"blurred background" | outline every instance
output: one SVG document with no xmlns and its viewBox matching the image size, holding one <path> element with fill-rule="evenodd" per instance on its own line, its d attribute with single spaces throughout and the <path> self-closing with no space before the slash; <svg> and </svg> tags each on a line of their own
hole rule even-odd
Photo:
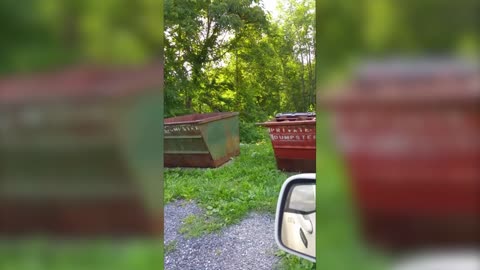
<svg viewBox="0 0 480 270">
<path fill-rule="evenodd" d="M 1 40 L 0 45 L 0 162 L 0 235 L 0 269 L 149 269 L 163 264 L 162 241 L 152 238 L 158 236 L 161 213 L 161 179 L 163 119 L 162 95 L 150 90 L 160 89 L 163 84 L 163 0 L 118 1 L 112 0 L 5 0 L 0 3 Z M 457 95 L 455 84 L 464 85 L 474 94 L 479 83 L 466 83 L 478 69 L 472 62 L 478 62 L 479 42 L 479 3 L 475 0 L 403 0 L 323 0 L 316 3 L 315 67 L 313 61 L 312 27 L 295 28 L 297 21 L 301 25 L 314 24 L 309 2 L 291 1 L 274 19 L 280 23 L 267 24 L 263 13 L 253 12 L 246 17 L 250 23 L 245 27 L 235 19 L 223 21 L 229 32 L 237 31 L 242 38 L 237 40 L 235 50 L 226 43 L 217 43 L 220 55 L 228 49 L 230 57 L 220 65 L 202 62 L 204 70 L 194 82 L 190 74 L 193 67 L 184 66 L 185 59 L 176 56 L 177 48 L 166 46 L 168 91 L 166 98 L 166 115 L 176 115 L 189 111 L 242 110 L 243 129 L 280 111 L 314 109 L 314 97 L 320 105 L 325 92 L 339 93 L 339 88 L 356 88 L 351 85 L 371 73 L 372 65 L 359 70 L 366 61 L 380 64 L 380 70 L 403 63 L 399 73 L 394 70 L 396 93 L 408 89 L 401 78 L 420 62 L 420 73 L 425 73 L 428 87 L 433 93 L 443 81 L 433 84 L 429 81 L 445 71 L 438 67 L 453 65 L 451 80 L 444 97 L 435 98 L 434 104 L 443 104 L 456 95 L 458 102 L 436 107 L 437 123 L 445 119 L 444 108 L 460 113 L 461 119 L 468 119 L 463 135 L 471 139 L 478 137 L 478 96 Z M 333 133 L 325 106 L 318 106 L 317 144 L 318 213 L 317 268 L 322 269 L 385 269 L 390 259 L 385 249 L 370 248 L 362 232 L 361 218 L 356 218 L 360 206 L 382 205 L 382 200 L 364 201 L 364 194 L 381 193 L 377 190 L 368 190 L 352 200 L 351 193 L 356 194 L 349 180 L 367 181 L 353 174 L 376 180 L 387 176 L 374 174 L 380 163 L 371 163 L 370 175 L 356 171 L 354 163 L 346 161 L 348 151 L 337 146 L 338 135 Z M 469 199 L 460 206 L 473 219 L 479 216 L 475 204 L 478 193 L 478 145 L 465 147 L 473 150 L 465 161 L 454 160 L 462 154 L 454 144 L 449 146 L 455 155 L 447 162 L 468 170 Z M 175 33 L 189 34 L 198 30 L 191 2 L 185 1 L 176 12 L 166 14 L 166 39 L 171 41 Z M 42 222 L 33 214 L 55 209 L 56 214 L 76 206 L 80 214 L 84 206 L 89 214 L 100 204 L 100 197 L 106 212 L 98 211 L 95 218 L 74 215 Z M 46 236 L 59 233 L 93 240 L 78 241 L 54 240 Z M 125 209 L 130 213 L 140 213 L 142 223 L 128 223 L 122 214 Z M 408 172 L 403 176 L 419 180 L 405 164 L 389 171 Z M 385 93 L 377 83 L 386 81 L 373 73 L 375 92 Z M 187 40 L 182 45 L 185 51 L 205 40 Z M 123 181 L 97 186 L 99 179 L 113 179 L 112 175 Z M 110 235 L 149 235 L 126 241 Z M 404 109 L 398 109 L 397 116 L 391 119 L 381 119 L 385 124 L 403 118 Z M 442 212 L 446 205 L 432 209 L 448 218 L 459 211 Z M 260 135 L 245 132 L 242 137 L 251 142 L 258 140 Z M 46 119 L 52 128 L 46 131 L 39 128 L 41 119 Z M 454 137 L 457 126 L 439 126 Z M 378 115 L 380 111 L 370 111 L 366 123 Z M 61 180 L 74 174 L 78 176 L 68 183 Z M 459 176 L 453 172 L 449 181 L 458 182 Z M 310 86 L 314 74 L 318 93 Z M 425 132 L 427 139 L 437 137 L 432 133 Z M 436 165 L 425 168 L 436 170 L 443 167 Z M 31 226 L 19 227 L 15 220 Z M 116 218 L 103 214 L 117 212 Z M 446 136 L 440 145 L 453 138 Z M 84 170 L 96 164 L 96 170 Z M 427 193 L 432 192 L 431 185 L 426 186 Z M 277 73 L 278 69 L 285 72 L 281 77 Z M 393 101 L 403 96 L 397 93 Z M 388 131 L 388 124 L 380 127 Z M 401 130 L 412 130 L 408 125 Z"/>
<path fill-rule="evenodd" d="M 40 1 L 36 0 L 20 1 L 2 1 L 1 7 L 2 33 L 1 52 L 3 60 L 1 70 L 2 74 L 50 69 L 68 64 L 74 64 L 89 62 L 114 64 L 119 65 L 148 63 L 160 58 L 162 51 L 161 47 L 163 38 L 163 19 L 160 11 L 163 11 L 163 1 L 100 1 L 50 0 Z"/>
<path fill-rule="evenodd" d="M 317 75 L 321 77 L 316 81 L 323 86 L 328 79 L 336 77 L 330 73 L 338 73 L 339 67 L 365 58 L 408 57 L 448 56 L 463 57 L 473 59 L 478 58 L 479 35 L 478 22 L 478 2 L 471 0 L 464 0 L 453 2 L 444 0 L 400 1 L 378 0 L 356 1 L 328 1 L 318 1 L 316 13 L 316 28 L 317 34 L 316 55 L 319 63 L 324 63 L 317 68 Z"/>
<path fill-rule="evenodd" d="M 477 140 L 479 133 L 479 54 L 480 30 L 478 26 L 479 2 L 470 0 L 454 1 L 435 0 L 405 1 L 379 0 L 355 1 L 317 1 L 316 12 L 317 152 L 317 269 L 389 269 L 403 259 L 412 260 L 412 256 L 447 250 L 433 259 L 436 269 L 474 269 L 480 264 L 478 254 L 480 181 L 479 150 Z M 464 268 L 445 263 L 453 257 L 463 257 Z M 426 264 L 413 266 L 405 264 L 400 269 L 431 269 Z M 470 264 L 476 258 L 476 264 Z"/>
<path fill-rule="evenodd" d="M 39 0 L 15 1 L 8 0 L 0 2 L 0 56 L 1 60 L 0 71 L 0 269 L 150 269 L 163 267 L 163 6 L 163 0 L 127 1 Z"/>
</svg>

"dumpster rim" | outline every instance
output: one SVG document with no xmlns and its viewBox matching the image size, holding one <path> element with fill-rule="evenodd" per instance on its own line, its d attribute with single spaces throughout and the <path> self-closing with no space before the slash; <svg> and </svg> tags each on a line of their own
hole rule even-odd
<svg viewBox="0 0 480 270">
<path fill-rule="evenodd" d="M 237 116 L 240 114 L 237 112 L 219 112 L 222 114 L 220 114 L 203 119 L 198 120 L 182 121 L 173 122 L 169 123 L 165 123 L 165 120 L 177 117 L 177 116 L 166 118 L 164 120 L 164 125 L 167 126 L 173 125 L 188 124 L 203 124 L 215 121 L 233 117 Z M 193 113 L 191 114 L 182 115 L 180 116 L 185 116 L 199 114 L 210 114 L 208 113 Z"/>
<path fill-rule="evenodd" d="M 287 126 L 306 125 L 314 125 L 316 124 L 316 120 L 307 120 L 291 121 L 285 120 L 287 121 L 278 121 L 273 120 L 269 121 L 261 123 L 257 123 L 254 125 L 266 127 L 273 126 Z"/>
<path fill-rule="evenodd" d="M 321 96 L 317 98 L 317 104 L 326 107 L 338 107 L 349 106 L 356 107 L 369 106 L 380 107 L 384 106 L 417 107 L 427 106 L 431 107 L 440 106 L 455 106 L 470 105 L 475 106 L 480 104 L 480 92 L 468 93 L 458 93 L 461 95 L 442 95 L 438 96 L 426 95 L 418 95 L 414 96 L 404 95 L 387 96 L 383 95 L 375 96 L 362 96 L 357 93 L 345 92 L 341 94 Z"/>
<path fill-rule="evenodd" d="M 159 78 L 152 75 L 163 72 L 164 67 L 160 64 L 153 62 L 144 65 L 134 66 L 124 65 L 116 67 L 112 66 L 90 65 L 74 65 L 66 66 L 62 69 L 56 69 L 49 71 L 36 71 L 20 74 L 16 74 L 5 76 L 0 76 L 0 103 L 2 106 L 11 105 L 25 105 L 51 103 L 61 102 L 68 103 L 73 103 L 101 99 L 122 98 L 145 93 L 155 92 L 162 93 L 157 91 L 164 83 L 163 77 Z M 56 86 L 57 83 L 73 75 L 79 76 L 81 81 L 86 85 L 76 86 L 78 85 Z M 88 74 L 97 74 L 99 78 L 94 81 L 88 81 Z M 127 79 L 122 74 L 128 72 L 132 73 L 131 78 Z M 45 90 L 53 87 L 55 91 Z M 32 88 L 38 89 L 32 92 Z M 141 78 L 137 73 L 141 73 Z M 13 85 L 14 89 L 10 89 Z"/>
</svg>

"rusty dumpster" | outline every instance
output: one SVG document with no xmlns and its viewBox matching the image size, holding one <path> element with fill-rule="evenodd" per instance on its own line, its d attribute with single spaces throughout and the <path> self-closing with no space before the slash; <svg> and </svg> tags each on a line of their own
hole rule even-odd
<svg viewBox="0 0 480 270">
<path fill-rule="evenodd" d="M 240 154 L 239 125 L 238 112 L 215 112 L 213 113 L 192 114 L 168 118 L 164 120 L 165 167 L 186 167 L 215 168 L 220 166 L 230 160 L 231 158 Z"/>
<path fill-rule="evenodd" d="M 322 99 L 322 104 L 333 111 L 338 146 L 345 159 L 351 183 L 354 200 L 366 238 L 372 243 L 391 248 L 407 248 L 445 245 L 450 246 L 480 245 L 480 75 L 478 67 L 471 63 L 455 60 L 441 60 L 437 59 L 370 63 L 362 67 L 356 79 L 344 90 Z"/>
<path fill-rule="evenodd" d="M 277 164 L 277 169 L 290 172 L 315 172 L 316 162 L 315 164 L 316 154 L 316 128 L 315 113 L 284 113 L 276 115 L 275 119 L 262 123 L 258 124 L 268 129 Z"/>
<path fill-rule="evenodd" d="M 163 82 L 163 66 L 158 64 L 141 67 L 112 68 L 93 66 L 82 66 L 44 73 L 18 75 L 0 79 L 0 236 L 22 236 L 32 234 L 46 234 L 75 236 L 142 235 L 163 235 L 163 178 L 162 169 L 163 163 L 162 132 L 163 104 L 162 86 Z"/>
</svg>

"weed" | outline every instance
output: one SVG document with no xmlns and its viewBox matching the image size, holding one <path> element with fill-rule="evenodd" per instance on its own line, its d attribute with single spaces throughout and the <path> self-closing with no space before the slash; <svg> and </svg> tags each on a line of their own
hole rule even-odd
<svg viewBox="0 0 480 270">
<path fill-rule="evenodd" d="M 282 270 L 312 270 L 316 269 L 316 264 L 311 262 L 304 259 L 302 259 L 294 255 L 289 254 L 283 251 L 279 250 L 275 255 L 279 257 L 280 257 L 280 259 L 279 263 L 276 267 L 275 269 Z"/>
<path fill-rule="evenodd" d="M 167 254 L 176 250 L 177 241 L 175 240 L 173 240 L 171 241 L 167 244 L 164 246 L 165 254 Z"/>
<path fill-rule="evenodd" d="M 193 215 L 188 215 L 183 221 L 183 225 L 180 229 L 179 232 L 183 234 L 188 238 L 194 237 L 198 237 L 206 233 L 212 232 L 217 230 L 222 227 L 222 225 L 217 217 L 209 217 L 202 215 L 203 216 Z"/>
</svg>

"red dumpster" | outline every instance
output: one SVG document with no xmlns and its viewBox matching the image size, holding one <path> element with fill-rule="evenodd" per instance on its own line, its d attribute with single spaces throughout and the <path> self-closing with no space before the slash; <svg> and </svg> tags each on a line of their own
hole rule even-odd
<svg viewBox="0 0 480 270">
<path fill-rule="evenodd" d="M 316 127 L 315 129 L 316 119 L 314 113 L 286 113 L 284 114 L 279 114 L 272 120 L 258 124 L 268 128 L 269 133 L 277 164 L 278 169 L 290 172 L 315 172 L 316 164 L 315 165 L 316 151 Z"/>
<path fill-rule="evenodd" d="M 356 80 L 343 92 L 324 98 L 323 103 L 334 111 L 336 136 L 339 149 L 343 153 L 351 180 L 354 198 L 367 240 L 394 248 L 415 247 L 433 245 L 480 245 L 480 72 L 475 65 L 458 61 L 432 60 L 430 61 L 373 63 L 363 67 Z"/>
<path fill-rule="evenodd" d="M 154 64 L 150 66 L 114 68 L 84 66 L 43 73 L 17 75 L 0 79 L 0 235 L 50 234 L 76 236 L 147 234 L 159 235 L 163 234 L 162 177 L 163 154 L 162 143 L 163 96 L 161 90 L 163 82 L 163 65 Z"/>
</svg>

